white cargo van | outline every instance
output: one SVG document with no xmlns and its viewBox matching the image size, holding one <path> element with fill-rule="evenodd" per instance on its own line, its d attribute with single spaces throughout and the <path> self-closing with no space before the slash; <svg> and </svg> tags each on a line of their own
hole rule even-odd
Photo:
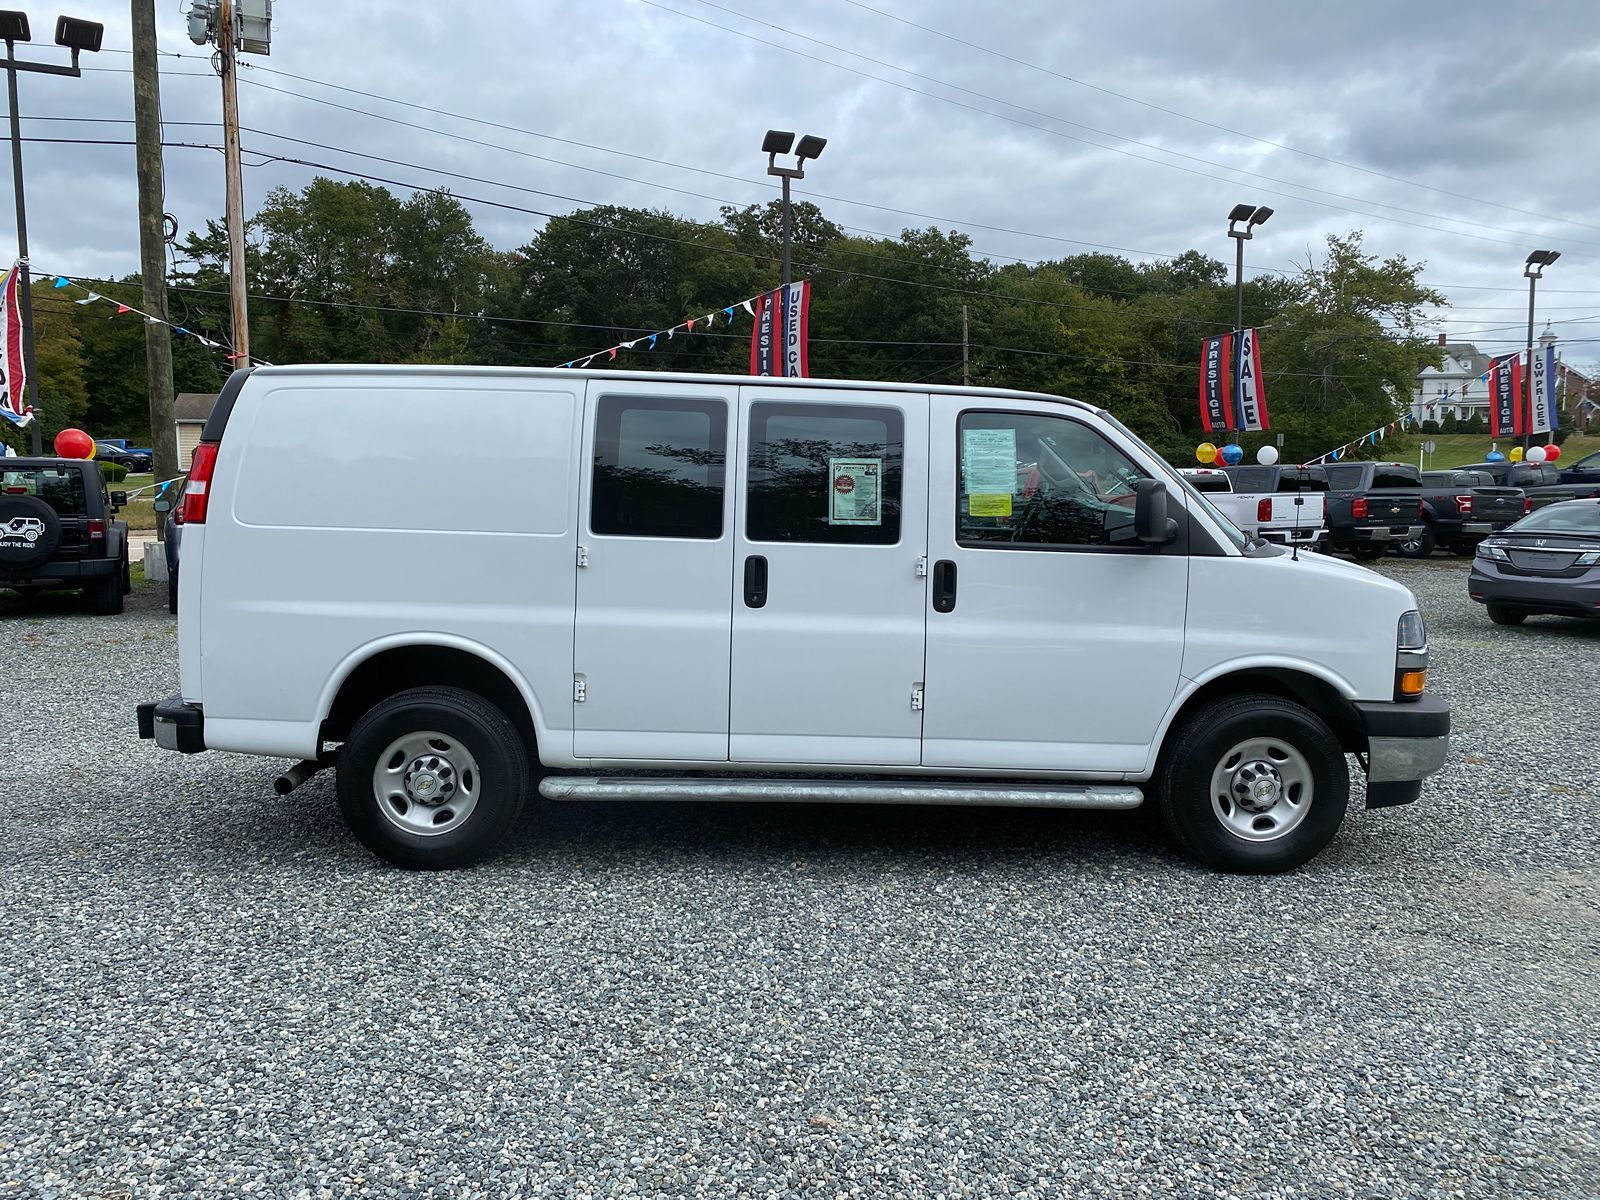
<svg viewBox="0 0 1600 1200">
<path fill-rule="evenodd" d="M 207 420 L 187 484 L 179 624 L 181 694 L 139 708 L 140 734 L 178 751 L 223 750 L 302 760 L 276 780 L 281 793 L 330 764 L 349 826 L 374 853 L 406 867 L 460 866 L 491 850 L 531 798 L 791 800 L 1130 809 L 1153 797 L 1180 846 L 1205 864 L 1262 873 L 1301 865 L 1332 839 L 1347 810 L 1349 753 L 1366 769 L 1369 807 L 1410 802 L 1447 753 L 1449 709 L 1424 693 L 1428 647 L 1410 591 L 1361 567 L 1249 541 L 1112 415 L 1080 402 L 1027 393 L 837 381 L 487 368 L 307 366 L 236 372 Z"/>
</svg>

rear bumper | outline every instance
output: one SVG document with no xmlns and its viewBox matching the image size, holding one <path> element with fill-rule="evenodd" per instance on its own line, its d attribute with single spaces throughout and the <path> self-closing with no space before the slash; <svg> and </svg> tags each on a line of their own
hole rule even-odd
<svg viewBox="0 0 1600 1200">
<path fill-rule="evenodd" d="M 1425 696 L 1414 702 L 1359 702 L 1354 705 L 1368 739 L 1368 808 L 1384 807 L 1412 802 L 1419 797 L 1423 780 L 1443 767 L 1449 748 L 1450 711 L 1447 703 L 1436 697 Z"/>
<path fill-rule="evenodd" d="M 1363 526 L 1345 529 L 1335 535 L 1335 540 L 1342 544 L 1352 544 L 1400 541 L 1421 536 L 1425 527 L 1421 524 L 1406 526 Z"/>
<path fill-rule="evenodd" d="M 15 573 L 0 571 L 0 588 L 21 588 L 43 586 L 67 586 L 115 574 L 120 568 L 120 558 L 106 558 L 46 562 L 38 567 Z"/>
<path fill-rule="evenodd" d="M 200 706 L 184 702 L 180 694 L 155 702 L 148 702 L 138 705 L 136 710 L 139 736 L 143 740 L 153 740 L 163 748 L 187 754 L 202 752 L 207 748 L 204 737 L 204 713 Z"/>
<path fill-rule="evenodd" d="M 1590 569 L 1582 575 L 1570 578 L 1542 578 L 1524 575 L 1503 574 L 1496 564 L 1475 558 L 1469 580 L 1469 598 L 1480 603 L 1494 603 L 1532 611 L 1579 616 L 1600 616 L 1600 568 Z"/>
<path fill-rule="evenodd" d="M 1258 531 L 1258 535 L 1264 540 L 1277 544 L 1291 545 L 1314 546 L 1327 536 L 1327 529 L 1317 526 L 1300 529 L 1279 529 L 1263 528 Z"/>
</svg>

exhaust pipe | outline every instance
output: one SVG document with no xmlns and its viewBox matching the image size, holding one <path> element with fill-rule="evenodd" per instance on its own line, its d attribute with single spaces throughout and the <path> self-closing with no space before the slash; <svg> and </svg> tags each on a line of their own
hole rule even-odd
<svg viewBox="0 0 1600 1200">
<path fill-rule="evenodd" d="M 303 760 L 273 779 L 273 788 L 277 795 L 285 796 L 307 781 L 317 772 L 325 767 L 332 765 L 332 759 Z"/>
</svg>

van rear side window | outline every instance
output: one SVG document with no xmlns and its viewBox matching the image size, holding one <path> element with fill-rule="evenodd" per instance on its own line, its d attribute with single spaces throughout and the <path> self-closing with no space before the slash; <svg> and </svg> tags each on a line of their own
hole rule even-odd
<svg viewBox="0 0 1600 1200">
<path fill-rule="evenodd" d="M 590 524 L 593 532 L 599 535 L 707 539 L 721 538 L 724 525 L 725 460 L 727 433 L 726 402 L 654 397 L 602 396 L 598 402 Z"/>
</svg>

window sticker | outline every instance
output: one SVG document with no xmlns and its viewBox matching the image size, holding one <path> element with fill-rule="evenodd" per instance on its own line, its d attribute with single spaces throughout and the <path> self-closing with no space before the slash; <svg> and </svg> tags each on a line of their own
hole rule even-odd
<svg viewBox="0 0 1600 1200">
<path fill-rule="evenodd" d="M 829 525 L 881 525 L 881 481 L 883 459 L 879 458 L 830 458 Z"/>
<path fill-rule="evenodd" d="M 999 493 L 997 494 L 972 494 L 969 498 L 969 515 L 976 517 L 1006 517 L 1013 514 L 1013 496 L 1009 493 Z"/>
<path fill-rule="evenodd" d="M 1014 428 L 992 429 L 969 429 L 962 430 L 963 442 L 962 464 L 965 491 L 975 498 L 979 495 L 992 496 L 1002 493 L 1009 498 L 1016 491 L 1017 469 L 1016 432 Z"/>
</svg>

